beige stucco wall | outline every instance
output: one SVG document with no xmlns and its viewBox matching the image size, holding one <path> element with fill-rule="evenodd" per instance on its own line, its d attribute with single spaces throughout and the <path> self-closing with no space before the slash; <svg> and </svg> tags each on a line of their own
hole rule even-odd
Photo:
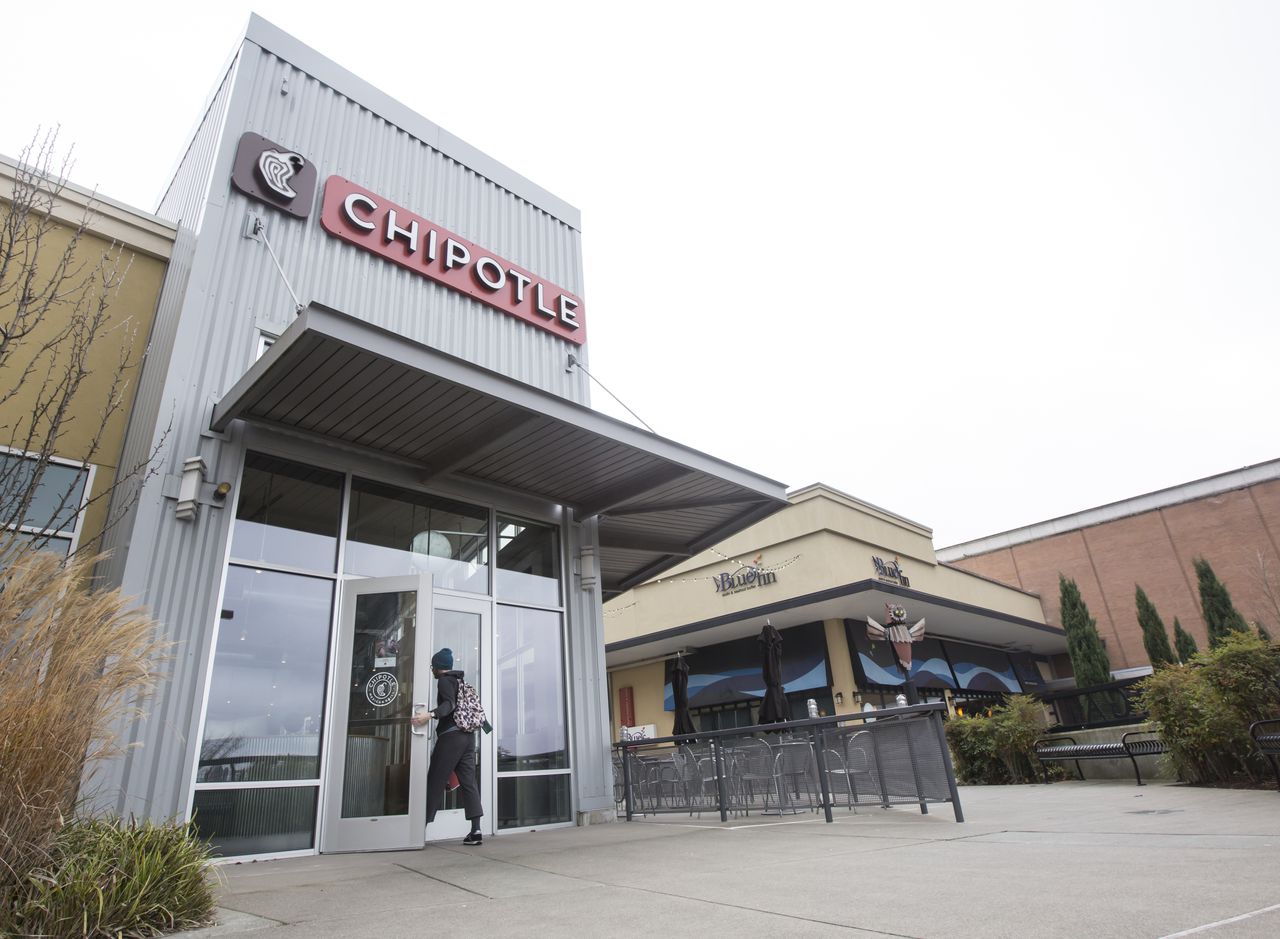
<svg viewBox="0 0 1280 939">
<path fill-rule="evenodd" d="M 668 735 L 672 729 L 672 713 L 664 710 L 665 666 L 664 662 L 654 662 L 609 672 L 612 722 L 612 739 L 618 740 L 620 735 L 621 719 L 620 690 L 628 686 L 633 689 L 636 721 L 637 726 L 651 723 L 656 725 L 659 736 Z"/>
<path fill-rule="evenodd" d="M 935 561 L 929 530 L 829 490 L 810 487 L 791 497 L 799 501 L 712 549 L 698 554 L 656 581 L 638 586 L 607 603 L 606 642 L 616 642 L 707 619 L 743 612 L 769 602 L 803 596 L 846 584 L 876 578 L 873 556 L 887 561 L 898 559 L 910 580 L 911 589 L 1041 623 L 1045 622 L 1038 597 Z M 716 591 L 711 578 L 736 568 L 733 562 L 750 563 L 759 555 L 762 568 L 776 568 L 777 582 L 726 596 Z"/>
<path fill-rule="evenodd" d="M 832 681 L 831 689 L 834 702 L 836 693 L 843 695 L 843 701 L 834 705 L 836 713 L 841 714 L 858 712 L 860 708 L 846 629 L 843 620 L 836 619 L 823 621 L 827 642 L 828 660 Z"/>
<path fill-rule="evenodd" d="M 139 363 L 148 342 L 175 232 L 172 225 L 67 184 L 48 216 L 54 221 L 36 254 L 37 283 L 47 283 L 49 273 L 58 263 L 87 211 L 90 217 L 76 251 L 67 286 L 93 277 L 101 260 L 124 275 L 122 284 L 110 297 L 105 326 L 88 354 L 89 371 L 72 402 L 72 412 L 62 423 L 55 455 L 80 462 L 88 458 L 95 436 L 101 435 L 91 461 L 96 468 L 90 504 L 81 533 L 82 545 L 100 531 L 108 512 L 104 495 L 115 481 L 126 425 L 138 383 L 139 367 L 125 373 L 122 405 L 104 422 L 102 411 L 121 360 Z M 16 387 L 16 393 L 0 405 L 0 425 L 4 444 L 22 448 L 40 386 L 33 379 L 20 380 L 20 374 L 41 344 L 55 336 L 68 322 L 70 304 L 63 304 L 36 326 L 24 345 L 5 365 L 0 380 L 7 389 Z M 9 218 L 16 176 L 13 164 L 0 158 L 0 218 Z M 0 300 L 0 321 L 7 321 L 14 308 Z M 43 356 L 41 366 L 47 368 L 50 360 Z M 91 306 L 98 294 L 88 293 Z"/>
</svg>

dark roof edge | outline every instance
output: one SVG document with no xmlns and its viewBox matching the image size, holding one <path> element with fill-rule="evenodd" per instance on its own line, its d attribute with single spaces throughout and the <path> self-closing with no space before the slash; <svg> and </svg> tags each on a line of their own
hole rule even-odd
<svg viewBox="0 0 1280 939">
<path fill-rule="evenodd" d="M 726 614 L 697 622 L 606 644 L 606 654 L 640 646 L 656 641 L 683 636 L 749 618 L 771 615 L 801 606 L 874 590 L 880 590 L 911 600 L 926 601 L 949 609 L 976 614 L 1056 635 L 1065 635 L 1061 629 L 1012 615 L 933 595 L 891 583 L 867 579 L 760 606 L 732 614 Z"/>
</svg>

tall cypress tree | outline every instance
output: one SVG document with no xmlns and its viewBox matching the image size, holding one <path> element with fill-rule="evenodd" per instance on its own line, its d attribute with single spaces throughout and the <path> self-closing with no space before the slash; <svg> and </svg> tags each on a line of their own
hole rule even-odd
<svg viewBox="0 0 1280 939">
<path fill-rule="evenodd" d="M 1228 592 L 1205 559 L 1199 558 L 1192 561 L 1197 575 L 1203 615 L 1207 628 L 1210 649 L 1220 644 L 1230 632 L 1248 632 L 1247 625 L 1242 615 L 1235 609 Z"/>
<path fill-rule="evenodd" d="M 1179 620 L 1175 616 L 1174 627 L 1175 644 L 1179 660 L 1184 664 L 1188 662 L 1192 656 L 1198 653 L 1198 645 L 1193 637 L 1182 628 Z"/>
<path fill-rule="evenodd" d="M 1075 582 L 1059 573 L 1061 620 L 1068 640 L 1068 651 L 1074 670 L 1077 687 L 1084 688 L 1107 683 L 1111 678 L 1109 658 L 1096 628 L 1096 622 L 1090 614 Z"/>
<path fill-rule="evenodd" d="M 1143 634 L 1143 644 L 1153 669 L 1166 665 L 1176 664 L 1176 659 L 1170 646 L 1166 629 L 1156 609 L 1140 586 L 1136 585 L 1136 595 L 1137 618 Z"/>
</svg>

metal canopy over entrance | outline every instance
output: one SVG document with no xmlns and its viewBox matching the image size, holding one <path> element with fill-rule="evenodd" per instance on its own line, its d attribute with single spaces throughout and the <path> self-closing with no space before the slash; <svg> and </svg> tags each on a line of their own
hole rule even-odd
<svg viewBox="0 0 1280 939">
<path fill-rule="evenodd" d="M 328 439 L 419 467 L 424 485 L 446 478 L 497 486 L 570 507 L 579 520 L 599 516 L 600 574 L 605 594 L 619 593 L 788 505 L 783 485 L 541 390 L 474 365 L 342 313 L 312 303 L 214 407 L 211 429 L 222 432 L 236 419 Z"/>
</svg>

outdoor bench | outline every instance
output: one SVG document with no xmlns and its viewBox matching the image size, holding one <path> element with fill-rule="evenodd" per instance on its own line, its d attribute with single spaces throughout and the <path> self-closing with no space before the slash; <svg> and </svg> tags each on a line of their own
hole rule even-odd
<svg viewBox="0 0 1280 939">
<path fill-rule="evenodd" d="M 1043 765 L 1048 762 L 1075 761 L 1080 778 L 1084 779 L 1079 760 L 1129 758 L 1133 765 L 1138 786 L 1144 786 L 1136 760 L 1137 756 L 1155 755 L 1167 752 L 1164 743 L 1150 731 L 1133 731 L 1124 734 L 1120 742 L 1085 744 L 1079 744 L 1070 736 L 1060 735 L 1039 740 L 1034 745 L 1035 756 L 1041 762 L 1044 781 L 1048 782 L 1048 774 Z M 1138 737 L 1147 738 L 1131 740 Z"/>
<path fill-rule="evenodd" d="M 1280 720 L 1265 720 L 1255 722 L 1250 725 L 1250 734 L 1261 754 L 1268 759 L 1276 776 L 1278 789 L 1280 789 L 1280 736 Z"/>
</svg>

